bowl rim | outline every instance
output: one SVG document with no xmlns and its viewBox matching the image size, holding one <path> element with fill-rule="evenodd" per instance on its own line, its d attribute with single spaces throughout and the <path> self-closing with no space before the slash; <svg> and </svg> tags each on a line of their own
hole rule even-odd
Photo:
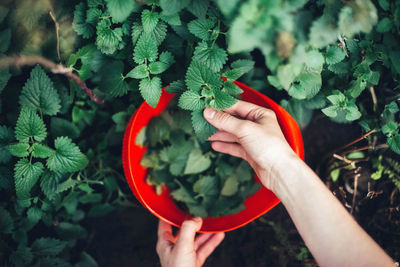
<svg viewBox="0 0 400 267">
<path fill-rule="evenodd" d="M 149 205 L 140 193 L 139 188 L 135 182 L 133 169 L 130 163 L 132 154 L 131 156 L 130 150 L 134 150 L 131 146 L 139 147 L 136 143 L 136 137 L 140 131 L 136 132 L 133 132 L 133 126 L 138 119 L 143 109 L 152 108 L 144 101 L 132 116 L 127 126 L 124 134 L 122 152 L 122 157 L 124 173 L 131 190 L 140 203 L 150 211 L 155 216 L 164 221 L 177 227 L 180 227 L 181 225 L 161 215 Z M 304 161 L 304 149 L 303 142 L 299 126 L 290 114 L 270 98 L 242 83 L 235 81 L 233 82 L 244 90 L 247 90 L 261 98 L 269 106 L 273 109 L 276 114 L 282 118 L 282 123 L 284 123 L 287 130 L 290 134 L 290 140 L 287 140 L 296 154 Z M 276 196 L 276 201 L 271 202 L 269 206 L 260 212 L 251 217 L 247 220 L 233 227 L 228 227 L 221 230 L 201 230 L 197 232 L 206 233 L 214 233 L 232 231 L 245 225 L 256 219 L 264 214 L 281 202 Z M 167 93 L 164 86 L 160 99 L 162 99 L 154 109 L 159 110 L 149 119 L 160 115 L 167 107 L 169 103 L 175 96 L 175 94 Z M 140 147 L 142 153 L 141 158 L 143 156 L 147 148 L 148 147 Z"/>
</svg>

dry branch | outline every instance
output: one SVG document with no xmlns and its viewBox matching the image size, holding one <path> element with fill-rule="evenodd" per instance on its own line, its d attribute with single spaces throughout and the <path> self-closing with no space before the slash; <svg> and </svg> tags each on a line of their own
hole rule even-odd
<svg viewBox="0 0 400 267">
<path fill-rule="evenodd" d="M 14 66 L 19 68 L 25 66 L 38 64 L 48 69 L 55 74 L 61 74 L 67 77 L 71 80 L 75 82 L 88 97 L 93 101 L 100 105 L 104 105 L 104 101 L 95 94 L 92 90 L 88 88 L 86 84 L 78 75 L 73 73 L 71 68 L 68 68 L 63 65 L 55 63 L 43 57 L 39 56 L 8 56 L 10 57 L 0 58 L 0 69 L 10 66 Z"/>
</svg>

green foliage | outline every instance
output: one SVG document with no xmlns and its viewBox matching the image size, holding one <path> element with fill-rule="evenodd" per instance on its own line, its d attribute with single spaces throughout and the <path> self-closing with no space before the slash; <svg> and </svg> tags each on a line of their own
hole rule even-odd
<svg viewBox="0 0 400 267">
<path fill-rule="evenodd" d="M 211 217 L 234 214 L 244 209 L 243 203 L 248 196 L 256 192 L 260 188 L 260 184 L 256 184 L 253 180 L 252 170 L 246 161 L 213 152 L 209 144 L 204 143 L 201 138 L 196 138 L 191 127 L 185 131 L 174 121 L 170 120 L 171 116 L 178 117 L 183 116 L 186 112 L 170 109 L 152 120 L 146 131 L 147 135 L 144 143 L 149 145 L 148 151 L 141 161 L 141 165 L 150 169 L 147 181 L 149 185 L 154 186 L 157 193 L 161 195 L 164 185 L 168 187 L 174 200 L 184 204 L 184 208 L 192 215 L 204 217 L 211 216 Z M 218 168 L 222 162 L 229 162 L 225 167 L 225 172 L 219 172 Z M 160 133 L 155 136 L 154 132 Z"/>
</svg>

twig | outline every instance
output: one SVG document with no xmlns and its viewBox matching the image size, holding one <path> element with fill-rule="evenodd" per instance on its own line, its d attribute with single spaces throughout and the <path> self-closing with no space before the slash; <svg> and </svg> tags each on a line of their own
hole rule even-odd
<svg viewBox="0 0 400 267">
<path fill-rule="evenodd" d="M 0 59 L 0 69 L 10 66 L 14 66 L 19 68 L 25 66 L 38 64 L 48 69 L 55 74 L 61 74 L 65 76 L 76 83 L 86 95 L 90 97 L 90 99 L 100 105 L 104 105 L 104 101 L 95 94 L 92 90 L 88 88 L 85 82 L 77 75 L 72 72 L 72 69 L 68 68 L 63 65 L 55 63 L 43 57 L 39 56 L 21 56 L 15 55 L 17 56 L 11 56 Z"/>
<path fill-rule="evenodd" d="M 49 14 L 53 21 L 55 25 L 56 34 L 57 46 L 57 54 L 59 62 L 61 60 L 60 49 L 60 45 L 59 28 L 59 24 L 53 12 L 51 11 L 50 10 Z"/>
<path fill-rule="evenodd" d="M 355 204 L 356 200 L 357 191 L 358 187 L 358 180 L 361 175 L 359 172 L 360 171 L 360 167 L 358 167 L 355 171 L 356 175 L 354 177 L 354 187 L 352 203 L 350 213 L 353 214 Z"/>
<path fill-rule="evenodd" d="M 341 147 L 337 149 L 333 152 L 330 154 L 337 153 L 335 152 L 340 151 L 352 145 L 361 141 L 376 131 L 376 129 L 373 129 L 369 131 L 360 137 Z"/>
<path fill-rule="evenodd" d="M 373 105 L 373 110 L 376 111 L 377 109 L 378 102 L 377 99 L 374 88 L 372 85 L 369 89 L 370 92 L 372 97 Z"/>
</svg>

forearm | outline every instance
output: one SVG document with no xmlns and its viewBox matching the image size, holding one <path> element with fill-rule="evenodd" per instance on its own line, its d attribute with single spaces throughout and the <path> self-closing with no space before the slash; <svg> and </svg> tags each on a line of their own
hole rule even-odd
<svg viewBox="0 0 400 267">
<path fill-rule="evenodd" d="M 281 168 L 274 174 L 278 176 L 275 181 L 273 190 L 288 211 L 305 243 L 319 264 L 323 266 L 393 266 L 394 262 L 372 239 L 356 222 L 310 168 L 300 160 L 290 160 L 285 162 L 285 168 Z"/>
</svg>

